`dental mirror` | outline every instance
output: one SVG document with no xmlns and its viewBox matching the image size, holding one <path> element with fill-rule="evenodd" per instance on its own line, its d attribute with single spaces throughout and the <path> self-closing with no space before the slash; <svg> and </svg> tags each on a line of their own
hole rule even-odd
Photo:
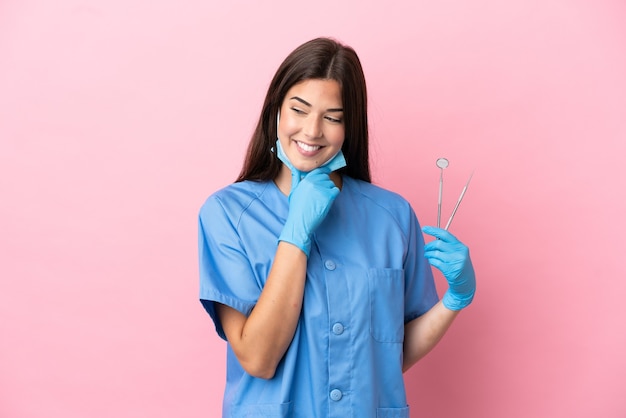
<svg viewBox="0 0 626 418">
<path fill-rule="evenodd" d="M 443 193 L 443 170 L 448 167 L 449 163 L 446 158 L 439 158 L 436 162 L 437 167 L 441 168 L 440 172 L 439 191 L 438 202 L 437 225 L 438 229 L 440 227 L 441 219 L 442 191 Z"/>
</svg>

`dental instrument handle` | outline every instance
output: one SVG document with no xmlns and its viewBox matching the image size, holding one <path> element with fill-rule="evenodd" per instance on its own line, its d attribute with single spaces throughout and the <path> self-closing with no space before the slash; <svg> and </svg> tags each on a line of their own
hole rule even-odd
<svg viewBox="0 0 626 418">
<path fill-rule="evenodd" d="M 442 196 L 443 182 L 443 168 L 440 173 L 439 189 L 438 204 L 437 223 L 437 227 L 440 228 L 441 218 Z"/>
</svg>

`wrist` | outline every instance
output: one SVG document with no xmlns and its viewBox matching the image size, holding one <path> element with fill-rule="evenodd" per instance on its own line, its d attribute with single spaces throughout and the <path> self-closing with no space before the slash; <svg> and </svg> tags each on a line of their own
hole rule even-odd
<svg viewBox="0 0 626 418">
<path fill-rule="evenodd" d="M 456 294 L 449 289 L 448 289 L 442 298 L 442 302 L 445 307 L 451 310 L 455 311 L 459 311 L 465 308 L 470 305 L 473 300 L 474 295 L 474 291 L 468 294 L 462 295 Z"/>
<path fill-rule="evenodd" d="M 297 227 L 291 223 L 288 219 L 282 230 L 278 239 L 279 243 L 280 241 L 288 243 L 297 247 L 308 257 L 310 253 L 311 244 L 311 240 L 309 235 L 300 228 Z"/>
</svg>

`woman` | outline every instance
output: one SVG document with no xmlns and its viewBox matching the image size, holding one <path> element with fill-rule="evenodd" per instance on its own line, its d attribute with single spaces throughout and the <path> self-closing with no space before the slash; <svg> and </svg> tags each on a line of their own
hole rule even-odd
<svg viewBox="0 0 626 418">
<path fill-rule="evenodd" d="M 453 236 L 440 228 L 424 227 L 423 232 L 439 238 L 425 246 L 415 214 L 406 199 L 371 184 L 369 169 L 366 85 L 359 59 L 353 49 L 323 37 L 301 45 L 288 56 L 273 77 L 238 181 L 212 195 L 201 208 L 199 221 L 200 299 L 227 344 L 227 378 L 223 409 L 223 417 L 409 417 L 402 374 L 433 348 L 458 314 L 473 299 L 475 280 L 468 249 Z M 443 272 L 450 287 L 439 302 L 428 261 Z"/>
</svg>

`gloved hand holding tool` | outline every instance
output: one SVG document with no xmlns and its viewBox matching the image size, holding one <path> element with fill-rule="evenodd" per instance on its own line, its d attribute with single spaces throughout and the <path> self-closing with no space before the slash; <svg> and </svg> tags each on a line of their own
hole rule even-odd
<svg viewBox="0 0 626 418">
<path fill-rule="evenodd" d="M 425 245 L 424 250 L 424 254 L 430 264 L 440 270 L 448 282 L 449 287 L 443 297 L 443 304 L 449 309 L 456 311 L 460 310 L 468 306 L 472 302 L 476 288 L 475 274 L 470 257 L 468 248 L 453 235 L 444 229 L 428 226 L 422 227 L 423 233 L 433 236 L 437 239 Z"/>
</svg>

